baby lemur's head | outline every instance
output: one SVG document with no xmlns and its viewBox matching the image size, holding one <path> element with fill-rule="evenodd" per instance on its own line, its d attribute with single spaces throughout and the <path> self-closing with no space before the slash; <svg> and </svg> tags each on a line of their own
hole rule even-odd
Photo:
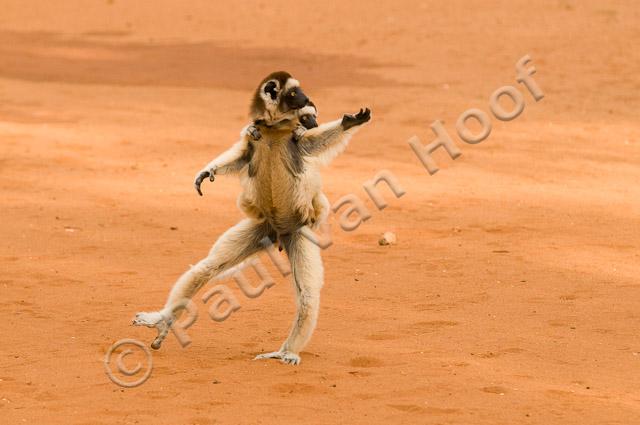
<svg viewBox="0 0 640 425">
<path fill-rule="evenodd" d="M 301 125 L 307 129 L 318 127 L 317 118 L 318 113 L 314 103 L 310 99 L 306 106 L 296 111 L 296 114 Z"/>
<path fill-rule="evenodd" d="M 288 73 L 284 71 L 279 71 L 270 74 L 264 78 L 255 91 L 251 105 L 250 112 L 250 118 L 254 121 L 263 120 L 269 125 L 283 120 L 297 118 L 296 112 L 309 104 L 309 99 L 304 93 L 300 87 L 300 83 Z"/>
</svg>

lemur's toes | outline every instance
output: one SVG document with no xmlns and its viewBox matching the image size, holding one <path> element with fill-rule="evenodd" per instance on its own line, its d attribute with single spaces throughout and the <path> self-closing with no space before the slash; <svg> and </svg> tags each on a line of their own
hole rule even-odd
<svg viewBox="0 0 640 425">
<path fill-rule="evenodd" d="M 351 128 L 365 123 L 370 120 L 371 111 L 367 108 L 363 109 L 361 108 L 357 114 L 353 115 L 348 114 L 344 115 L 342 122 L 343 129 L 347 130 Z"/>
<path fill-rule="evenodd" d="M 262 136 L 260 130 L 256 127 L 250 127 L 248 131 L 253 140 L 257 141 L 261 139 Z"/>
<path fill-rule="evenodd" d="M 305 127 L 301 126 L 297 126 L 294 130 L 293 133 L 293 137 L 296 142 L 300 140 L 303 137 L 307 130 Z"/>
<path fill-rule="evenodd" d="M 263 353 L 255 356 L 253 360 L 267 359 L 276 358 L 281 358 L 282 353 L 278 351 L 275 352 Z"/>
<path fill-rule="evenodd" d="M 139 326 L 156 327 L 160 322 L 164 320 L 162 314 L 159 312 L 138 312 L 132 321 L 132 325 Z"/>
<path fill-rule="evenodd" d="M 371 112 L 369 108 L 365 108 L 364 111 L 362 108 L 360 111 L 356 116 L 356 118 L 357 118 L 363 122 L 366 122 L 370 120 L 370 112 Z"/>
<path fill-rule="evenodd" d="M 285 364 L 298 365 L 301 360 L 299 355 L 286 351 L 276 351 L 278 352 L 273 352 L 260 354 L 255 357 L 254 360 L 265 359 L 280 359 L 281 362 Z"/>
<path fill-rule="evenodd" d="M 201 190 L 201 185 L 203 181 L 207 178 L 212 182 L 215 180 L 215 173 L 210 170 L 206 170 L 201 172 L 200 173 L 196 178 L 194 182 L 194 186 L 196 190 L 200 196 L 204 196 Z"/>
<path fill-rule="evenodd" d="M 294 365 L 294 366 L 299 364 L 301 360 L 300 361 L 300 356 L 292 353 L 287 352 L 282 356 L 281 361 L 282 363 Z"/>
<path fill-rule="evenodd" d="M 152 349 L 156 350 L 160 349 L 163 339 L 157 338 L 152 342 L 151 347 Z"/>
</svg>

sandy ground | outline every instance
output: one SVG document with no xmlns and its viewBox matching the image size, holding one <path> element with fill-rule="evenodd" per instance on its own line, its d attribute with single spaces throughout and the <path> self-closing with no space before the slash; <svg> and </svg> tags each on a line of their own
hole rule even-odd
<svg viewBox="0 0 640 425">
<path fill-rule="evenodd" d="M 639 260 L 640 156 L 640 11 L 635 1 L 386 1 L 312 4 L 252 1 L 229 7 L 209 1 L 40 1 L 2 0 L 0 10 L 0 312 L 3 323 L 0 342 L 0 423 L 13 424 L 414 423 L 439 424 L 640 424 Z M 121 389 L 107 378 L 102 361 L 110 344 L 124 337 L 151 343 L 154 331 L 129 326 L 135 312 L 161 307 L 175 278 L 205 254 L 218 235 L 242 217 L 234 202 L 240 187 L 232 176 L 205 183 L 202 199 L 191 188 L 195 172 L 234 141 L 245 122 L 251 90 L 265 74 L 278 68 L 291 71 L 319 107 L 322 122 L 369 105 L 375 117 L 324 174 L 326 192 L 332 201 L 351 192 L 367 200 L 362 183 L 384 168 L 395 173 L 407 193 L 380 212 L 368 201 L 373 217 L 353 232 L 342 232 L 332 216 L 334 245 L 324 252 L 326 279 L 318 328 L 298 367 L 250 359 L 259 352 L 277 349 L 287 332 L 294 310 L 289 282 L 263 257 L 277 284 L 256 300 L 247 298 L 229 281 L 242 307 L 223 323 L 211 322 L 199 300 L 200 318 L 188 331 L 193 343 L 183 349 L 172 336 L 154 356 L 151 379 L 137 388 Z M 518 86 L 526 101 L 525 112 L 511 123 L 494 120 L 491 136 L 479 145 L 466 145 L 454 133 L 457 116 L 472 106 L 489 112 L 489 94 L 505 84 Z M 425 143 L 433 137 L 428 124 L 441 119 L 464 154 L 454 162 L 443 151 L 435 153 L 441 172 L 429 176 L 406 143 L 415 134 Z M 537 103 L 515 79 L 515 62 L 530 53 L 545 98 Z M 389 229 L 398 234 L 397 246 L 378 247 L 378 236 Z"/>
</svg>

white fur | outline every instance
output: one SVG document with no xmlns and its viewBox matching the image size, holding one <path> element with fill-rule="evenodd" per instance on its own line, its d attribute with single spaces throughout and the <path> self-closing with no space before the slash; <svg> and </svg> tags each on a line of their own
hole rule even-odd
<svg viewBox="0 0 640 425">
<path fill-rule="evenodd" d="M 283 90 L 283 92 L 286 92 L 291 89 L 295 87 L 300 87 L 300 85 L 299 81 L 293 78 L 288 78 L 285 84 L 285 86 Z"/>
<path fill-rule="evenodd" d="M 267 117 L 260 117 L 269 121 L 273 120 L 277 112 L 278 105 L 280 101 L 280 97 L 281 93 L 280 88 L 280 84 L 278 80 L 269 80 L 263 84 L 260 88 L 260 96 L 264 103 L 266 111 L 268 115 Z M 271 82 L 275 83 L 276 87 L 277 94 L 276 99 L 272 99 L 270 94 L 265 92 L 265 86 Z"/>
<path fill-rule="evenodd" d="M 314 106 L 310 105 L 308 105 L 296 111 L 296 116 L 299 117 L 305 115 L 313 115 L 317 118 L 317 110 Z"/>
<path fill-rule="evenodd" d="M 233 170 L 232 164 L 242 157 L 248 147 L 248 136 L 246 130 L 248 126 L 243 129 L 243 133 L 241 133 L 241 139 L 237 142 L 229 149 L 224 152 L 209 163 L 201 170 L 196 174 L 196 178 L 204 171 L 208 171 L 214 174 L 226 174 Z"/>
<path fill-rule="evenodd" d="M 342 128 L 342 119 L 322 124 L 315 128 L 307 130 L 299 143 L 306 144 L 315 152 L 309 157 L 319 165 L 327 165 L 337 156 L 344 151 L 352 136 L 361 126 L 356 126 L 344 131 Z M 322 146 L 317 149 L 316 146 Z"/>
</svg>

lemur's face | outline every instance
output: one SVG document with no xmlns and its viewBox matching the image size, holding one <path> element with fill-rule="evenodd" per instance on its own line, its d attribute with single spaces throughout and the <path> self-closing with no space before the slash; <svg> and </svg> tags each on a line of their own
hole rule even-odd
<svg viewBox="0 0 640 425">
<path fill-rule="evenodd" d="M 263 97 L 267 104 L 278 105 L 280 110 L 284 112 L 301 109 L 309 103 L 309 99 L 301 89 L 298 81 L 290 77 L 281 82 L 275 79 L 266 82 L 263 87 Z"/>
<path fill-rule="evenodd" d="M 252 102 L 250 115 L 252 119 L 264 119 L 271 123 L 286 119 L 292 119 L 302 107 L 303 108 L 309 104 L 309 99 L 300 87 L 300 83 L 288 73 L 283 71 L 279 71 L 270 74 L 262 81 L 255 94 Z"/>
</svg>

